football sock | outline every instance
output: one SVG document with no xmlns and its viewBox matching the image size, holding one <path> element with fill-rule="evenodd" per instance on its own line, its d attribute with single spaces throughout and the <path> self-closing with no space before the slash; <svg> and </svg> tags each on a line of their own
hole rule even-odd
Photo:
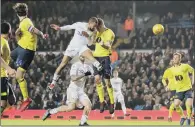
<svg viewBox="0 0 195 127">
<path fill-rule="evenodd" d="M 183 110 L 181 106 L 177 106 L 176 108 L 175 106 L 176 111 L 180 116 L 181 117 L 185 116 L 184 115 Z"/>
<path fill-rule="evenodd" d="M 24 101 L 25 100 L 29 97 L 28 92 L 26 80 L 23 78 L 19 79 L 17 81 L 19 84 L 21 91 L 21 92 L 23 96 Z"/>
<path fill-rule="evenodd" d="M 87 123 L 88 116 L 86 115 L 82 115 L 81 120 L 81 125 L 83 125 L 86 121 Z"/>
<path fill-rule="evenodd" d="M 172 117 L 173 112 L 175 108 L 174 103 L 172 103 L 169 108 L 169 117 Z"/>
<path fill-rule="evenodd" d="M 100 84 L 96 84 L 96 88 L 99 98 L 101 104 L 104 100 L 104 91 L 103 86 L 100 82 Z"/>
<path fill-rule="evenodd" d="M 192 107 L 186 104 L 187 117 L 187 118 L 191 118 L 192 111 Z"/>
<path fill-rule="evenodd" d="M 109 95 L 111 105 L 112 104 L 114 104 L 114 98 L 113 93 L 113 89 L 114 88 L 110 87 L 107 86 L 108 95 Z"/>
<path fill-rule="evenodd" d="M 57 108 L 53 108 L 55 109 L 51 109 L 49 112 L 50 114 L 54 114 L 58 113 Z"/>
<path fill-rule="evenodd" d="M 121 107 L 124 114 L 125 116 L 126 112 L 126 108 L 125 103 L 123 100 L 122 102 L 119 103 L 121 103 Z"/>
<path fill-rule="evenodd" d="M 52 82 L 52 84 L 56 84 L 56 83 L 58 80 L 60 76 L 61 75 L 54 74 Z"/>
</svg>

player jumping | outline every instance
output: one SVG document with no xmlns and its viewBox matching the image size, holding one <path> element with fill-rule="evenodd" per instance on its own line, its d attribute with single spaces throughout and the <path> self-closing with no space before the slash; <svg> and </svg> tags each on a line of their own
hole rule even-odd
<svg viewBox="0 0 195 127">
<path fill-rule="evenodd" d="M 34 27 L 34 26 L 31 20 L 27 17 L 28 13 L 28 6 L 24 3 L 17 3 L 13 8 L 19 18 L 20 22 L 19 27 L 16 31 L 16 38 L 18 42 L 18 47 L 12 51 L 11 56 L 14 61 L 15 61 L 17 66 L 16 79 L 19 84 L 23 97 L 23 102 L 21 106 L 20 110 L 23 111 L 29 106 L 32 101 L 29 97 L 28 93 L 26 79 L 25 81 L 24 76 L 34 57 L 37 45 L 37 35 L 41 36 L 44 40 L 45 39 L 49 36 L 47 34 L 43 34 L 41 31 Z"/>
<path fill-rule="evenodd" d="M 96 59 L 103 65 L 103 69 L 100 73 L 95 67 L 94 70 L 95 80 L 97 92 L 99 97 L 100 103 L 100 113 L 104 112 L 105 101 L 104 98 L 104 92 L 103 85 L 101 79 L 103 78 L 105 81 L 107 88 L 108 93 L 110 100 L 110 114 L 113 114 L 114 112 L 114 101 L 113 90 L 112 86 L 110 82 L 111 70 L 111 63 L 110 59 L 111 51 L 111 47 L 115 37 L 115 35 L 112 30 L 106 27 L 103 20 L 99 18 L 98 19 L 98 24 L 97 28 L 98 32 L 96 33 L 95 44 L 95 50 L 93 54 Z"/>
<path fill-rule="evenodd" d="M 173 60 L 171 60 L 169 65 L 171 66 L 169 67 L 165 70 L 165 71 L 163 75 L 162 82 L 166 90 L 166 91 L 170 91 L 171 92 L 170 103 L 169 112 L 168 121 L 171 122 L 172 122 L 172 115 L 175 108 L 174 103 L 173 103 L 176 91 L 176 86 L 174 80 L 175 82 L 175 78 L 171 72 L 171 71 L 170 67 L 174 66 L 173 65 Z M 176 110 L 176 112 L 178 112 L 181 118 L 184 118 L 185 116 L 183 112 L 183 110 L 181 106 L 179 105 Z"/>
<path fill-rule="evenodd" d="M 124 116 L 128 116 L 131 114 L 127 114 L 125 103 L 123 94 L 122 93 L 123 80 L 119 77 L 118 76 L 118 71 L 116 70 L 114 70 L 113 75 L 114 76 L 111 80 L 111 84 L 114 90 L 114 100 L 115 104 L 114 107 L 116 107 L 116 103 L 119 102 L 120 102 L 121 106 Z M 113 112 L 112 117 L 114 117 L 114 113 Z"/>
<path fill-rule="evenodd" d="M 174 66 L 173 66 L 170 68 L 174 78 L 175 78 L 175 85 L 177 86 L 176 91 L 175 97 L 174 99 L 174 103 L 176 110 L 179 109 L 181 104 L 184 99 L 186 99 L 185 104 L 186 104 L 187 116 L 187 120 L 186 125 L 190 125 L 191 121 L 192 107 L 193 100 L 192 99 L 192 84 L 194 84 L 194 70 L 190 65 L 181 63 L 181 54 L 179 53 L 175 53 L 173 56 L 173 58 Z M 182 117 L 180 121 L 180 125 L 183 125 L 186 119 L 185 117 Z M 191 80 L 189 74 L 192 74 L 192 78 Z M 180 113 L 182 112 L 180 109 Z"/>
<path fill-rule="evenodd" d="M 84 106 L 83 114 L 81 118 L 80 126 L 88 126 L 87 122 L 88 116 L 91 110 L 92 105 L 88 97 L 84 91 L 84 87 L 86 80 L 87 76 L 91 75 L 93 73 L 93 69 L 88 65 L 83 62 L 85 62 L 85 58 L 82 56 L 80 56 L 80 61 L 73 64 L 70 71 L 71 81 L 69 86 L 67 90 L 67 105 L 60 106 L 60 107 L 49 110 L 47 110 L 42 119 L 45 120 L 51 115 L 60 112 L 69 112 L 75 109 L 76 105 L 78 108 L 82 108 Z"/>
<path fill-rule="evenodd" d="M 7 90 L 8 88 L 11 89 L 10 93 L 11 91 L 14 97 L 15 97 L 14 93 L 12 91 L 11 87 L 9 86 L 8 79 L 8 75 L 12 77 L 15 77 L 16 71 L 9 66 L 10 56 L 10 48 L 8 42 L 9 36 L 11 33 L 11 25 L 7 22 L 3 22 L 5 23 L 1 23 L 1 114 L 7 106 L 8 95 L 9 97 Z M 15 102 L 15 99 L 14 100 Z"/>
<path fill-rule="evenodd" d="M 80 55 L 84 56 L 86 59 L 90 60 L 95 68 L 99 71 L 103 68 L 102 67 L 100 63 L 94 58 L 92 53 L 90 49 L 86 46 L 93 40 L 93 35 L 96 29 L 97 22 L 97 18 L 95 17 L 93 17 L 89 19 L 88 23 L 82 22 L 78 22 L 71 25 L 66 25 L 61 27 L 57 25 L 53 24 L 51 24 L 51 28 L 52 28 L 57 31 L 66 31 L 74 29 L 75 30 L 74 35 L 64 54 L 62 61 L 56 70 L 54 74 L 52 82 L 48 87 L 49 89 L 53 89 L 58 80 L 60 76 L 60 73 L 62 70 L 73 57 Z"/>
</svg>

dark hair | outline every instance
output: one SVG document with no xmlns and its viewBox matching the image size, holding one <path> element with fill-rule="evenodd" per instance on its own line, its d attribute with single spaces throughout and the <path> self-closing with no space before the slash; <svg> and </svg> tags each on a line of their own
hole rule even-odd
<svg viewBox="0 0 195 127">
<path fill-rule="evenodd" d="M 103 19 L 99 18 L 98 19 L 98 26 L 103 25 L 104 25 L 104 23 Z"/>
<path fill-rule="evenodd" d="M 6 22 L 2 22 L 4 23 L 1 23 L 1 34 L 9 34 L 10 32 L 11 27 L 10 23 Z"/>
<path fill-rule="evenodd" d="M 89 20 L 89 22 L 95 22 L 97 24 L 98 23 L 98 19 L 95 17 L 91 17 Z"/>
<path fill-rule="evenodd" d="M 21 16 L 26 16 L 28 12 L 28 8 L 27 4 L 23 3 L 17 3 L 17 4 L 13 6 L 13 8 L 18 15 Z"/>
</svg>

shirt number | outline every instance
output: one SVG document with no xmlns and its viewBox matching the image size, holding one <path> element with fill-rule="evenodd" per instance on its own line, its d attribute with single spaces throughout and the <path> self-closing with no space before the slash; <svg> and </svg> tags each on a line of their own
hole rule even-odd
<svg viewBox="0 0 195 127">
<path fill-rule="evenodd" d="M 99 42 L 97 43 L 101 42 L 102 38 L 101 40 L 101 37 L 98 37 L 96 40 L 96 42 Z"/>
<path fill-rule="evenodd" d="M 183 80 L 183 76 L 182 75 L 178 75 L 176 76 L 175 77 L 176 81 L 182 81 Z"/>
</svg>

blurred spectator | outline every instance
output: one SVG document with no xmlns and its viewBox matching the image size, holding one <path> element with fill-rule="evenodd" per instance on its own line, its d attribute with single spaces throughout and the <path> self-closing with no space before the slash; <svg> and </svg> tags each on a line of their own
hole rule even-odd
<svg viewBox="0 0 195 127">
<path fill-rule="evenodd" d="M 131 16 L 128 16 L 126 20 L 125 19 L 124 27 L 128 34 L 128 36 L 129 36 L 131 32 L 134 28 L 134 22 Z"/>
</svg>

